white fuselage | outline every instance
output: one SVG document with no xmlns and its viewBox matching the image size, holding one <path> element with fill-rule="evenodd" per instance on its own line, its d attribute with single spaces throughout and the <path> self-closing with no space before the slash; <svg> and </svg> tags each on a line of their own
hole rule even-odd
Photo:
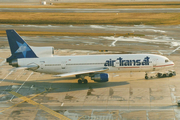
<svg viewBox="0 0 180 120">
<path fill-rule="evenodd" d="M 110 55 L 94 55 L 74 56 L 55 56 L 51 57 L 31 58 L 26 58 L 18 59 L 18 63 L 19 67 L 35 64 L 39 66 L 39 68 L 35 70 L 35 71 L 43 73 L 54 74 L 59 74 L 75 72 L 101 68 L 105 67 L 109 69 L 109 70 L 105 72 L 147 72 L 160 70 L 165 68 L 174 66 L 174 63 L 171 61 L 166 57 L 158 55 L 150 54 L 114 54 Z"/>
</svg>

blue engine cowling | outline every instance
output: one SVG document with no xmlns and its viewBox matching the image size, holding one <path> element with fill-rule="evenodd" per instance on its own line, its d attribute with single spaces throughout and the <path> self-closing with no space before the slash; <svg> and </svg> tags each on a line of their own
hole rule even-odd
<svg viewBox="0 0 180 120">
<path fill-rule="evenodd" d="M 109 79 L 109 77 L 107 73 L 99 73 L 101 74 L 96 74 L 90 78 L 96 82 L 107 82 Z"/>
</svg>

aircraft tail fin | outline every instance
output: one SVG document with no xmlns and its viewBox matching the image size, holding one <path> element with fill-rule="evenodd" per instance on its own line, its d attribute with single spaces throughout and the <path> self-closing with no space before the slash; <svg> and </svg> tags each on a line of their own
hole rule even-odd
<svg viewBox="0 0 180 120">
<path fill-rule="evenodd" d="M 19 58 L 37 58 L 36 54 L 34 52 L 30 47 L 18 34 L 15 30 L 6 30 L 6 32 L 10 48 L 12 56 L 9 58 L 7 59 L 11 60 Z"/>
</svg>

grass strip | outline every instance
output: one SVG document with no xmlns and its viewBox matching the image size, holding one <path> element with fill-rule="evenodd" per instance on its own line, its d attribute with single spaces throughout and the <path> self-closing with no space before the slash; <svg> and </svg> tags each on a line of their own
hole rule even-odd
<svg viewBox="0 0 180 120">
<path fill-rule="evenodd" d="M 45 13 L 19 12 L 0 12 L 0 24 L 52 24 L 50 25 L 57 24 L 77 24 L 81 25 L 86 24 L 106 24 L 113 25 L 111 24 L 122 25 L 137 25 L 141 24 L 148 25 L 179 25 L 180 23 L 180 14 L 178 13 Z"/>
<path fill-rule="evenodd" d="M 28 31 L 17 31 L 18 34 L 24 36 L 112 36 L 115 34 L 111 33 L 78 33 L 62 32 L 44 32 Z M 116 33 L 116 36 L 145 36 L 142 34 L 126 33 L 125 34 L 117 33 Z M 6 32 L 4 31 L 0 31 L 0 36 L 6 36 Z"/>
<path fill-rule="evenodd" d="M 117 2 L 119 3 L 114 2 L 112 2 L 107 3 L 55 3 L 52 5 L 41 5 L 37 3 L 36 5 L 17 5 L 19 4 L 11 5 L 13 4 L 7 5 L 9 4 L 5 5 L 0 5 L 0 8 L 87 8 L 85 9 L 92 8 L 110 8 L 108 9 L 112 8 L 116 9 L 117 8 L 180 8 L 180 2 Z"/>
</svg>

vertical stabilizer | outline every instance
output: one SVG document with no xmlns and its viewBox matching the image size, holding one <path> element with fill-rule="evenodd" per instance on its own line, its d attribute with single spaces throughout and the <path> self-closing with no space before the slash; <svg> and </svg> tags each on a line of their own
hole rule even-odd
<svg viewBox="0 0 180 120">
<path fill-rule="evenodd" d="M 15 30 L 6 30 L 6 32 L 10 48 L 12 56 L 7 59 L 7 61 L 10 60 L 10 61 L 14 59 L 23 58 L 37 58 L 36 54 L 32 50 L 26 42 L 17 34 Z"/>
</svg>

